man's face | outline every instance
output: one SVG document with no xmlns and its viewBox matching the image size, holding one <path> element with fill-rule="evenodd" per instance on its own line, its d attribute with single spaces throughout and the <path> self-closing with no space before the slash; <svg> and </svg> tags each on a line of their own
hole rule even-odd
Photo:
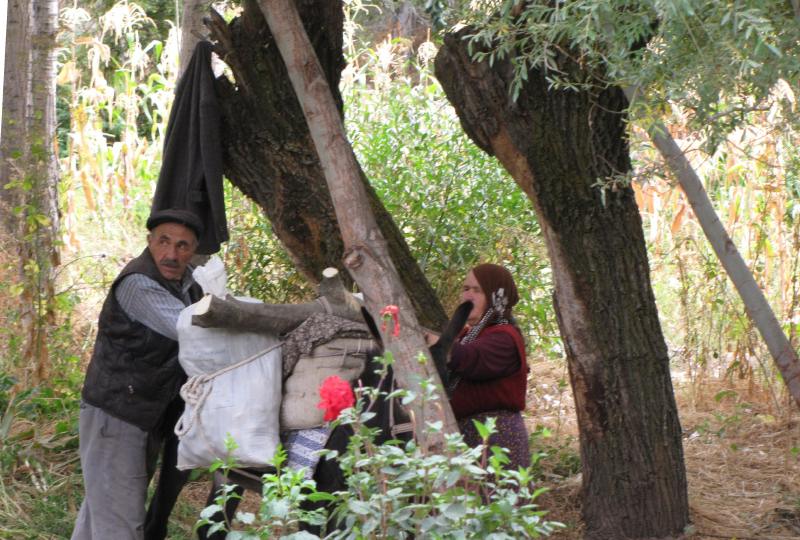
<svg viewBox="0 0 800 540">
<path fill-rule="evenodd" d="M 197 238 L 192 230 L 181 224 L 168 222 L 156 226 L 148 235 L 148 247 L 160 273 L 165 279 L 178 281 L 182 278 L 187 265 L 194 254 L 197 247 Z"/>
</svg>

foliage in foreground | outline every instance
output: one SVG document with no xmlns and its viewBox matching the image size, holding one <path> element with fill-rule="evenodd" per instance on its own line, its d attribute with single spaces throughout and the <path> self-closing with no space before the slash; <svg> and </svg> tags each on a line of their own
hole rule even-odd
<svg viewBox="0 0 800 540">
<path fill-rule="evenodd" d="M 331 493 L 317 492 L 313 480 L 304 479 L 303 472 L 284 468 L 285 454 L 280 449 L 273 460 L 277 473 L 263 475 L 264 486 L 258 514 L 239 512 L 232 523 L 212 522 L 212 515 L 223 508 L 229 499 L 237 496 L 231 488 L 226 488 L 212 505 L 204 510 L 197 525 L 210 524 L 214 530 L 227 530 L 229 539 L 321 538 L 299 529 L 303 525 L 323 526 L 327 518 L 322 510 L 309 511 L 302 506 L 307 501 L 332 501 L 334 509 L 330 517 L 342 527 L 323 536 L 329 540 L 426 538 L 437 539 L 515 539 L 547 536 L 562 524 L 546 520 L 545 513 L 534 503 L 544 488 L 536 488 L 532 468 L 507 471 L 504 467 L 508 460 L 506 449 L 484 445 L 469 448 L 459 434 L 446 435 L 444 451 L 428 449 L 425 438 L 442 430 L 442 422 L 429 423 L 426 432 L 405 443 L 397 440 L 376 444 L 377 431 L 365 425 L 374 414 L 369 407 L 380 396 L 376 388 L 359 388 L 357 405 L 344 411 L 334 425 L 350 426 L 354 433 L 344 454 L 325 450 L 324 459 L 338 459 L 346 481 L 347 490 Z M 423 406 L 439 399 L 432 381 L 422 381 L 420 397 L 404 390 L 398 390 L 389 395 L 407 404 L 416 399 L 423 399 Z M 495 428 L 494 418 L 485 424 L 475 423 L 485 443 Z"/>
<path fill-rule="evenodd" d="M 109 283 L 128 256 L 142 249 L 143 227 L 160 161 L 159 151 L 173 87 L 175 43 L 162 33 L 163 47 L 142 38 L 144 26 L 131 27 L 122 39 L 91 26 L 101 14 L 81 15 L 79 26 L 65 20 L 59 100 L 65 247 L 58 285 L 60 326 L 51 336 L 53 372 L 61 376 L 24 395 L 13 384 L 20 377 L 14 315 L 6 312 L 12 294 L 0 299 L 0 415 L 0 538 L 57 539 L 69 534 L 82 491 L 77 456 L 77 397 L 99 307 Z M 348 128 L 362 164 L 389 208 L 399 217 L 411 243 L 443 297 L 473 256 L 496 252 L 515 268 L 519 279 L 528 279 L 529 349 L 538 355 L 557 340 L 549 297 L 551 280 L 534 221 L 526 214 L 526 204 L 494 161 L 470 146 L 434 80 L 418 75 L 399 39 L 361 51 L 359 62 L 352 58 L 351 86 L 344 88 Z M 707 396 L 706 378 L 729 376 L 756 382 L 777 380 L 736 295 L 687 210 L 683 196 L 654 170 L 652 151 L 635 149 L 641 135 L 634 129 L 632 136 L 638 178 L 649 177 L 649 184 L 638 194 L 647 236 L 654 286 L 665 332 L 678 369 L 685 369 L 700 393 Z M 699 170 L 716 207 L 763 287 L 795 345 L 800 334 L 800 258 L 791 256 L 800 250 L 800 168 L 796 150 L 800 141 L 788 118 L 771 109 L 748 113 L 749 128 L 736 133 L 711 157 L 692 150 L 689 156 L 707 165 Z M 243 195 L 228 192 L 233 239 L 226 251 L 226 262 L 241 291 L 275 302 L 294 301 L 308 294 L 263 216 Z M 696 147 L 703 143 L 691 129 L 698 117 L 671 106 L 673 134 Z M 568 477 L 577 471 L 575 452 L 559 457 L 558 472 Z M 724 120 L 747 111 L 729 104 L 709 112 Z M 770 412 L 781 415 L 791 410 L 777 395 L 770 399 Z M 444 212 L 435 193 L 449 193 L 452 205 Z M 0 285 L 13 294 L 12 282 L 2 275 Z M 183 522 L 196 514 L 183 503 Z M 742 29 L 748 19 L 736 19 Z"/>
</svg>

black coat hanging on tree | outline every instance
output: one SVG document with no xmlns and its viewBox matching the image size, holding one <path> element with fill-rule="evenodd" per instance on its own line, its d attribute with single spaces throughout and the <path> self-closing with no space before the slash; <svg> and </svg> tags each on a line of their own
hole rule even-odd
<svg viewBox="0 0 800 540">
<path fill-rule="evenodd" d="M 225 211 L 222 181 L 222 154 L 220 136 L 220 113 L 214 86 L 214 76 L 211 66 L 211 43 L 202 40 L 196 47 L 189 64 L 178 83 L 166 131 L 163 151 L 162 164 L 152 204 L 152 211 L 176 208 L 188 210 L 196 214 L 203 222 L 205 230 L 199 239 L 198 254 L 211 254 L 219 251 L 221 243 L 229 239 Z"/>
</svg>

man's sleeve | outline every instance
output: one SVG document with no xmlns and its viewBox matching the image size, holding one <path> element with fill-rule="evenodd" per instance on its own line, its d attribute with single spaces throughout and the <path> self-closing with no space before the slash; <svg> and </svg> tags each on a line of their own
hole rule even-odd
<svg viewBox="0 0 800 540">
<path fill-rule="evenodd" d="M 115 295 L 117 300 L 124 311 L 130 318 L 167 337 L 177 341 L 178 337 L 176 327 L 179 314 L 186 306 L 155 281 L 142 274 L 129 274 L 116 286 Z"/>
</svg>

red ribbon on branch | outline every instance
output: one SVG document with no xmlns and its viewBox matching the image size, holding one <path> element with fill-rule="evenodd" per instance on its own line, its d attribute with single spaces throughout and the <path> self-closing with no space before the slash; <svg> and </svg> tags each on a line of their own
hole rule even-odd
<svg viewBox="0 0 800 540">
<path fill-rule="evenodd" d="M 398 337 L 400 333 L 399 308 L 397 305 L 388 305 L 381 310 L 380 315 L 383 320 L 381 330 L 385 332 L 387 328 L 387 323 L 390 318 L 393 322 L 393 328 L 392 337 Z"/>
</svg>

